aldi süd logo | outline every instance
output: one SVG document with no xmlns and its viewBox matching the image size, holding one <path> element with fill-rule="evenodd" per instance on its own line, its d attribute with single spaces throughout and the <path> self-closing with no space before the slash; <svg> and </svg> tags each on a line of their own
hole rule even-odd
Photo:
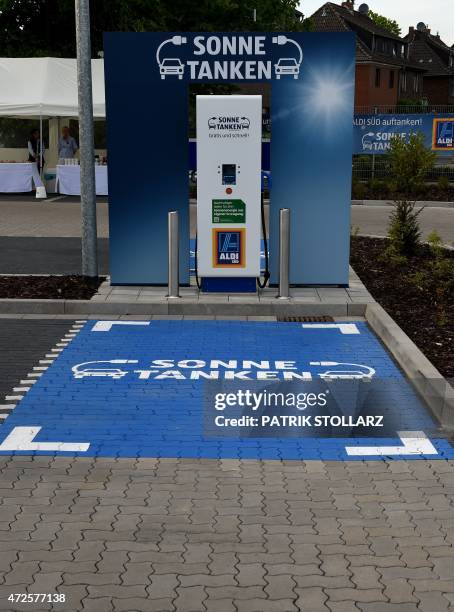
<svg viewBox="0 0 454 612">
<path fill-rule="evenodd" d="M 224 229 L 213 229 L 213 267 L 218 268 L 245 268 L 245 229 Z"/>
<path fill-rule="evenodd" d="M 433 121 L 433 130 L 432 149 L 444 151 L 454 150 L 454 118 L 445 119 L 439 118 L 435 118 Z"/>
</svg>

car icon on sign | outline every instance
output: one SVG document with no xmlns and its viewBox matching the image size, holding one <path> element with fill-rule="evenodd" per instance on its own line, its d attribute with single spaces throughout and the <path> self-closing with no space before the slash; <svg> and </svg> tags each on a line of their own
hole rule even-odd
<svg viewBox="0 0 454 612">
<path fill-rule="evenodd" d="M 72 367 L 74 378 L 79 379 L 91 377 L 100 377 L 116 379 L 120 379 L 128 374 L 128 371 L 120 368 L 112 367 L 112 364 L 138 364 L 137 360 L 116 359 L 116 360 L 97 361 L 85 362 Z"/>
<path fill-rule="evenodd" d="M 160 71 L 161 79 L 165 79 L 166 75 L 171 76 L 178 76 L 178 79 L 183 79 L 184 71 L 184 66 L 180 59 L 176 58 L 164 58 L 160 64 Z"/>
<path fill-rule="evenodd" d="M 321 379 L 325 381 L 340 380 L 361 380 L 365 382 L 370 382 L 375 374 L 376 373 L 375 369 L 365 365 L 352 363 L 323 361 L 321 362 L 310 362 L 310 365 L 326 367 L 337 367 L 340 369 L 333 369 L 327 370 L 318 374 Z"/>
<path fill-rule="evenodd" d="M 293 79 L 297 79 L 299 75 L 300 65 L 295 58 L 280 58 L 275 66 L 275 74 L 277 79 L 280 79 L 282 75 L 293 75 Z"/>
</svg>

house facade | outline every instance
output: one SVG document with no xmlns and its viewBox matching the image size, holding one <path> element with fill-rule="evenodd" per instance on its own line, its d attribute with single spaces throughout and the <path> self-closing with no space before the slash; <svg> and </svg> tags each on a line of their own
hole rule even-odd
<svg viewBox="0 0 454 612">
<path fill-rule="evenodd" d="M 408 44 L 410 57 L 414 63 L 425 69 L 421 96 L 428 105 L 454 105 L 454 48 L 450 47 L 443 42 L 438 35 L 433 35 L 428 27 L 421 23 L 416 28 L 410 27 L 409 32 L 405 38 L 406 43 Z"/>
<path fill-rule="evenodd" d="M 355 106 L 358 111 L 371 112 L 375 109 L 380 110 L 393 109 L 402 99 L 418 101 L 422 96 L 424 67 L 412 61 L 409 54 L 409 46 L 406 40 L 376 25 L 367 15 L 368 5 L 362 5 L 356 11 L 354 0 L 347 0 L 340 5 L 332 2 L 327 2 L 311 16 L 314 31 L 353 31 L 356 35 L 356 69 Z"/>
</svg>

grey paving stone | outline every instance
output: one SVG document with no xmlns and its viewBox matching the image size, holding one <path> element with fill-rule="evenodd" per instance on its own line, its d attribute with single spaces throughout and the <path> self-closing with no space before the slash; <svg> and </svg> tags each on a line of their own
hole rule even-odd
<svg viewBox="0 0 454 612">
<path fill-rule="evenodd" d="M 328 597 L 321 587 L 311 587 L 302 589 L 296 588 L 295 592 L 297 595 L 296 605 L 298 610 L 302 612 L 329 612 L 329 609 L 326 604 Z"/>
<path fill-rule="evenodd" d="M 207 594 L 204 588 L 200 586 L 193 586 L 189 587 L 180 587 L 176 589 L 177 597 L 174 601 L 175 608 L 178 610 L 180 609 L 189 612 L 200 612 L 204 607 L 203 603 L 207 598 Z"/>
<path fill-rule="evenodd" d="M 378 602 L 374 603 L 359 603 L 357 604 L 359 608 L 362 612 L 419 612 L 419 608 L 415 604 L 407 603 L 401 604 L 385 603 L 381 603 Z"/>
</svg>

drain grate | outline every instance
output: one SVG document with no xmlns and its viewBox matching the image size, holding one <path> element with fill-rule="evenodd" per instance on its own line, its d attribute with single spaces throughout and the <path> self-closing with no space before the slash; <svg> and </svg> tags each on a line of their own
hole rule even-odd
<svg viewBox="0 0 454 612">
<path fill-rule="evenodd" d="M 291 322 L 312 323 L 317 323 L 332 322 L 335 320 L 330 316 L 278 316 L 277 319 L 278 322 Z"/>
</svg>

